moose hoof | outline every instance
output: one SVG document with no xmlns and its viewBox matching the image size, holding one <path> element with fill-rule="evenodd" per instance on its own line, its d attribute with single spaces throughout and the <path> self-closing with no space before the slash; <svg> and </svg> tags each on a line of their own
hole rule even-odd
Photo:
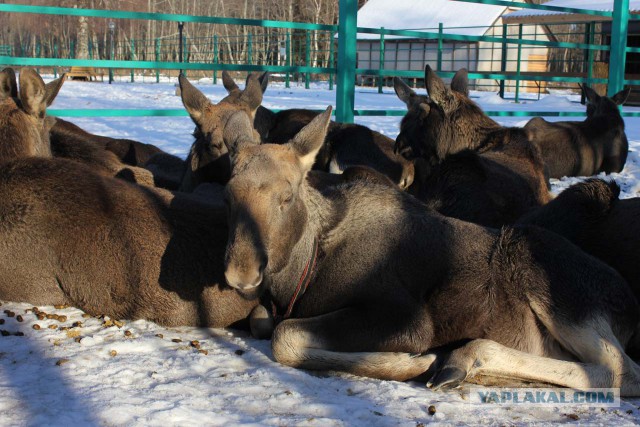
<svg viewBox="0 0 640 427">
<path fill-rule="evenodd" d="M 457 367 L 453 367 L 449 366 L 439 370 L 427 384 L 428 387 L 434 390 L 445 390 L 454 388 L 460 385 L 466 378 L 467 374 L 464 370 Z"/>
<path fill-rule="evenodd" d="M 270 339 L 274 330 L 275 326 L 273 318 L 265 307 L 261 305 L 257 305 L 250 314 L 250 329 L 253 337 L 259 339 Z"/>
</svg>

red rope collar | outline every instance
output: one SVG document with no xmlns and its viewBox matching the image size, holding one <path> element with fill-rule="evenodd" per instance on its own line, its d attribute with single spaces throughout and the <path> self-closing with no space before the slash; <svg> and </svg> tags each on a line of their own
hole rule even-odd
<svg viewBox="0 0 640 427">
<path fill-rule="evenodd" d="M 282 315 L 277 314 L 277 308 L 272 300 L 272 308 L 274 319 L 278 322 L 290 317 L 296 303 L 306 291 L 316 272 L 318 262 L 319 244 L 317 238 L 314 238 L 313 250 L 310 258 L 307 262 L 294 292 L 287 307 L 286 312 Z"/>
</svg>

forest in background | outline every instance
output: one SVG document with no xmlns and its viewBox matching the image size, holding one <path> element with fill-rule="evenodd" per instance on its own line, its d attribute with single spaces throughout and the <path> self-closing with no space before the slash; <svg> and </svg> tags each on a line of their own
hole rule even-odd
<svg viewBox="0 0 640 427">
<path fill-rule="evenodd" d="M 74 58 L 81 59 L 107 59 L 180 62 L 178 23 L 158 21 L 112 20 L 115 24 L 113 46 L 109 26 L 109 19 L 29 14 L 2 13 L 0 17 L 0 45 L 9 46 L 14 56 Z M 330 68 L 332 57 L 330 48 L 333 38 L 331 33 L 324 31 L 304 31 L 231 25 L 189 24 L 183 27 L 183 61 L 188 62 L 221 62 L 232 64 L 306 65 Z M 54 1 L 32 0 L 14 0 L 10 3 L 32 5 L 125 10 L 132 11 L 305 22 L 324 24 L 336 24 L 338 20 L 338 0 L 98 0 L 66 0 Z M 550 49 L 549 59 L 550 71 L 577 72 L 584 71 L 584 52 L 573 49 Z M 584 42 L 584 30 L 567 25 L 553 27 L 557 41 Z M 533 3 L 543 3 L 547 0 L 524 0 Z M 359 0 L 360 7 L 367 0 Z"/>
<path fill-rule="evenodd" d="M 184 24 L 183 37 L 186 42 L 184 59 L 191 62 L 201 62 L 212 61 L 215 47 L 220 62 L 233 63 L 263 63 L 284 65 L 280 52 L 289 37 L 292 65 L 299 63 L 307 42 L 310 48 L 310 63 L 314 66 L 328 66 L 330 33 L 310 31 L 308 42 L 305 32 L 282 29 L 228 25 L 194 24 Z M 129 11 L 213 16 L 334 24 L 338 22 L 338 0 L 216 0 L 212 1 L 194 0 L 64 0 L 58 1 L 18 0 L 10 3 L 32 5 L 125 10 Z M 26 56 L 71 58 L 110 59 L 110 42 L 109 19 L 43 15 L 2 13 L 0 17 L 0 44 L 11 46 L 14 55 L 21 53 Z M 163 61 L 178 61 L 178 25 L 174 22 L 126 20 L 114 20 L 114 59 L 156 60 L 158 50 Z M 214 34 L 218 42 L 214 47 Z"/>
</svg>

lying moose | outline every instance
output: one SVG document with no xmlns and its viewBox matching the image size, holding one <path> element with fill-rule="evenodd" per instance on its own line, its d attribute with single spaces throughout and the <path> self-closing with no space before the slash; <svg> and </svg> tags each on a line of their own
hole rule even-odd
<svg viewBox="0 0 640 427">
<path fill-rule="evenodd" d="M 311 121 L 288 144 L 255 144 L 251 117 L 238 114 L 232 118 L 234 129 L 243 129 L 244 137 L 227 140 L 233 174 L 224 191 L 228 210 L 229 237 L 225 259 L 227 283 L 249 297 L 267 293 L 272 299 L 277 315 L 285 319 L 275 327 L 272 343 L 274 358 L 284 364 L 305 369 L 338 370 L 376 378 L 400 380 L 425 377 L 433 388 L 453 387 L 463 381 L 490 378 L 544 382 L 569 387 L 620 387 L 622 396 L 640 396 L 640 368 L 624 351 L 638 340 L 638 303 L 625 281 L 615 271 L 591 257 L 560 236 L 537 227 L 488 228 L 448 218 L 427 209 L 413 197 L 389 185 L 359 179 L 317 190 L 306 180 L 325 139 L 331 115 L 331 108 Z M 433 348 L 449 345 L 449 351 L 430 353 Z"/>
<path fill-rule="evenodd" d="M 628 152 L 628 143 L 625 131 L 625 124 L 618 107 L 625 102 L 630 92 L 630 88 L 624 89 L 610 98 L 598 95 L 594 90 L 585 85 L 582 88 L 586 97 L 587 117 L 584 121 L 572 121 L 548 122 L 540 117 L 533 118 L 524 127 L 533 143 L 539 148 L 551 178 L 561 178 L 565 176 L 591 176 L 602 172 L 609 173 L 622 171 L 626 161 Z"/>
</svg>

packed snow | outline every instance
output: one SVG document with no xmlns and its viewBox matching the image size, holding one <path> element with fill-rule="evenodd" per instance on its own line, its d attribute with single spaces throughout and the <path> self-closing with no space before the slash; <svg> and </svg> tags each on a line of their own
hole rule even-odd
<svg viewBox="0 0 640 427">
<path fill-rule="evenodd" d="M 273 360 L 269 342 L 256 340 L 240 331 L 194 328 L 166 328 L 147 321 L 87 317 L 77 308 L 33 307 L 26 303 L 2 302 L 0 313 L 0 426 L 61 426 L 246 425 L 414 426 L 433 422 L 443 424 L 494 424 L 507 425 L 537 423 L 632 424 L 640 422 L 640 400 L 623 399 L 619 408 L 582 405 L 572 406 L 541 407 L 471 403 L 466 394 L 469 388 L 448 392 L 431 392 L 423 383 L 382 381 L 335 373 L 314 373 L 281 366 Z M 92 83 L 67 81 L 51 108 L 182 108 L 180 98 L 175 95 L 175 81 L 157 83 L 139 82 Z M 153 144 L 185 158 L 192 140 L 193 125 L 188 117 L 137 118 L 75 118 L 69 119 L 91 132 L 114 137 L 125 137 Z M 325 84 L 315 84 L 308 91 L 294 83 L 288 90 L 282 83 L 272 83 L 265 94 L 264 105 L 270 108 L 303 108 L 322 109 L 334 102 L 335 92 L 329 91 Z M 487 110 L 506 109 L 583 111 L 577 94 L 559 93 L 518 103 L 498 98 L 492 93 L 472 92 L 472 96 Z M 627 133 L 631 143 L 631 152 L 624 172 L 606 177 L 621 183 L 623 197 L 636 197 L 640 191 L 640 118 L 626 118 Z M 382 95 L 372 88 L 357 88 L 355 108 L 378 109 L 405 109 L 392 90 L 387 88 Z M 356 120 L 393 138 L 397 135 L 400 117 L 363 117 Z M 211 78 L 193 81 L 214 103 L 226 94 L 221 84 L 213 86 Z M 553 190 L 557 193 L 581 178 L 553 181 Z M 501 124 L 521 127 L 527 120 L 523 118 L 498 118 Z"/>
</svg>

